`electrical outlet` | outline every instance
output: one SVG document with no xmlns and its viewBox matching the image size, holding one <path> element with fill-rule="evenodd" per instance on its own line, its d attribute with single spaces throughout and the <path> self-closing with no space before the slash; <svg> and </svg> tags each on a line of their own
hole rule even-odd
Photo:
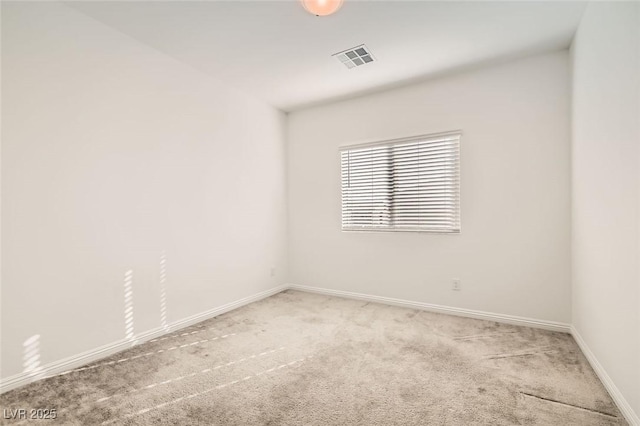
<svg viewBox="0 0 640 426">
<path fill-rule="evenodd" d="M 452 284 L 452 290 L 455 291 L 461 291 L 461 280 L 459 279 L 453 279 Z"/>
<path fill-rule="evenodd" d="M 270 275 L 271 277 L 275 277 L 276 275 L 276 268 L 274 267 L 273 266 L 270 270 Z"/>
</svg>

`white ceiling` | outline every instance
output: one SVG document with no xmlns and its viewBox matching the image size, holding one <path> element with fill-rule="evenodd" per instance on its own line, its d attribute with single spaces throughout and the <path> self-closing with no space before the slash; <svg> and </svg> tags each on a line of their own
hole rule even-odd
<svg viewBox="0 0 640 426">
<path fill-rule="evenodd" d="M 150 46 L 286 111 L 290 111 L 311 105 L 384 89 L 479 64 L 569 47 L 585 6 L 583 2 L 549 2 L 363 1 L 347 0 L 337 14 L 327 17 L 316 17 L 307 13 L 298 1 L 202 1 L 138 2 L 120 1 L 67 3 L 84 13 Z M 349 70 L 330 55 L 363 43 L 369 47 L 378 61 Z"/>
</svg>

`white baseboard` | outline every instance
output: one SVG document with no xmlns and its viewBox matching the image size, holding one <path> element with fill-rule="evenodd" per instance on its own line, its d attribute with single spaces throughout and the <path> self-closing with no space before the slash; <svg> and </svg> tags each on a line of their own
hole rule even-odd
<svg viewBox="0 0 640 426">
<path fill-rule="evenodd" d="M 570 333 L 570 324 L 556 322 L 488 312 L 453 307 L 386 297 L 336 290 L 293 284 L 290 284 L 288 288 L 302 291 L 347 298 L 393 305 L 407 308 L 423 310 L 433 312 L 479 319 L 486 320 L 515 325 L 531 327 L 560 332 Z"/>
<path fill-rule="evenodd" d="M 292 284 L 276 287 L 177 321 L 173 322 L 167 327 L 159 327 L 136 335 L 134 340 L 125 339 L 44 365 L 36 374 L 28 372 L 16 374 L 0 381 L 0 394 L 35 381 L 70 370 L 101 359 L 160 336 L 222 314 L 289 289 L 392 305 L 409 308 L 517 325 L 568 333 L 572 334 L 585 356 L 626 419 L 631 426 L 640 426 L 640 419 L 601 365 L 573 325 L 562 323 L 460 308 L 432 304 L 358 293 Z"/>
<path fill-rule="evenodd" d="M 523 326 L 532 327 L 561 332 L 570 333 L 574 338 L 595 372 L 626 419 L 630 426 L 640 426 L 640 420 L 638 416 L 594 355 L 573 325 L 548 321 L 494 313 L 452 307 L 371 295 L 302 285 L 290 284 L 288 288 L 296 290 L 314 293 L 393 305 L 409 308 L 486 320 Z"/>
<path fill-rule="evenodd" d="M 69 370 L 74 369 L 114 354 L 165 334 L 181 329 L 240 307 L 286 290 L 289 286 L 283 285 L 244 298 L 206 311 L 171 323 L 166 327 L 160 327 L 138 334 L 132 340 L 126 339 L 121 340 L 57 361 L 43 365 L 36 373 L 26 372 L 10 376 L 0 381 L 0 394 L 46 377 L 56 375 Z"/>
<path fill-rule="evenodd" d="M 571 333 L 580 348 L 598 377 L 599 378 L 622 413 L 630 426 L 640 426 L 640 419 L 624 396 L 622 394 L 586 343 L 575 327 L 572 324 L 571 329 Z"/>
</svg>

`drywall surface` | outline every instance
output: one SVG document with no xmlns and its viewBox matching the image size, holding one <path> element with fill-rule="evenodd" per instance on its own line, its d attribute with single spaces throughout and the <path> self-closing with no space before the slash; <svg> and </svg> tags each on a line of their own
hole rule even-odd
<svg viewBox="0 0 640 426">
<path fill-rule="evenodd" d="M 573 70 L 573 129 L 572 133 L 573 231 L 573 324 L 609 376 L 638 415 L 640 411 L 640 252 L 640 211 L 639 207 L 640 175 L 640 35 L 639 3 L 597 2 L 588 6 L 572 46 Z"/>
<path fill-rule="evenodd" d="M 561 51 L 482 69 L 330 105 L 289 113 L 289 275 L 292 283 L 561 322 L 570 321 L 570 91 L 568 51 Z M 461 204 L 462 232 L 458 236 L 422 233 L 384 233 L 342 232 L 339 146 L 462 129 L 461 154 Z M 462 291 L 452 291 L 452 279 L 461 279 Z M 367 72 L 364 68 L 344 72 Z"/>
<path fill-rule="evenodd" d="M 2 377 L 39 369 L 42 365 L 138 334 L 276 286 L 286 282 L 286 215 L 285 114 L 226 86 L 60 3 L 3 3 L 2 8 L 2 229 Z"/>
</svg>

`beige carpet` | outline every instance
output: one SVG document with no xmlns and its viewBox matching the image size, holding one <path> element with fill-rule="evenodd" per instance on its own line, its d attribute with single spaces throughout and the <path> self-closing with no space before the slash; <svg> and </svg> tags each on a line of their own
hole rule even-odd
<svg viewBox="0 0 640 426">
<path fill-rule="evenodd" d="M 1 408 L 58 408 L 57 421 L 33 421 L 37 424 L 286 425 L 617 425 L 626 424 L 570 335 L 565 334 L 287 290 L 274 296 L 118 354 L 74 372 L 40 381 L 0 396 Z M 2 419 L 7 424 L 17 423 Z"/>
</svg>

